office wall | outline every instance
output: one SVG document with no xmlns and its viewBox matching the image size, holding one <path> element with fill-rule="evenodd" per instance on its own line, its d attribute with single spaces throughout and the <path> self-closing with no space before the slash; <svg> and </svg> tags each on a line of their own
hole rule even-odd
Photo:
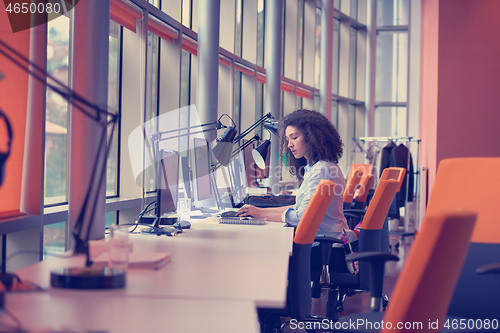
<svg viewBox="0 0 500 333">
<path fill-rule="evenodd" d="M 429 168 L 429 188 L 432 187 L 437 166 L 442 159 L 456 157 L 500 156 L 500 133 L 498 125 L 500 119 L 498 101 L 500 82 L 500 42 L 497 37 L 500 30 L 500 22 L 497 18 L 497 14 L 500 10 L 500 0 L 422 0 L 422 78 L 421 113 L 422 163 Z"/>
<path fill-rule="evenodd" d="M 0 121 L 0 153 L 6 154 L 10 151 L 8 159 L 6 160 L 5 167 L 4 181 L 0 186 L 0 212 L 13 211 L 19 211 L 20 205 L 21 189 L 23 162 L 27 101 L 28 75 L 23 69 L 13 65 L 9 59 L 0 54 L 0 109 L 8 119 L 12 129 L 13 137 L 10 141 L 6 123 L 2 118 Z M 29 29 L 13 33 L 3 1 L 0 5 L 0 39 L 11 48 L 25 57 L 29 58 L 29 51 L 30 33 Z M 3 217 L 11 215 L 11 213 L 7 213 Z M 1 49 L 6 51 L 5 46 Z M 10 56 L 13 53 L 7 52 Z M 9 140 L 11 144 L 9 149 Z"/>
</svg>

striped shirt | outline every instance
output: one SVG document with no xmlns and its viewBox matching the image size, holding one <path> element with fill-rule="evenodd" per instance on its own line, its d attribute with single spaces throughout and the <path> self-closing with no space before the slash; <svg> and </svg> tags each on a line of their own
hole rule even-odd
<svg viewBox="0 0 500 333">
<path fill-rule="evenodd" d="M 319 161 L 312 166 L 306 165 L 305 170 L 304 178 L 296 197 L 296 204 L 292 207 L 284 211 L 282 215 L 282 221 L 292 226 L 297 226 L 303 213 L 311 198 L 320 180 L 325 179 L 331 180 L 337 184 L 333 198 L 323 220 L 318 228 L 317 236 L 327 236 L 341 238 L 343 229 L 348 229 L 347 222 L 343 213 L 343 193 L 345 186 L 345 180 L 342 172 L 340 168 L 336 163 L 327 161 Z"/>
</svg>

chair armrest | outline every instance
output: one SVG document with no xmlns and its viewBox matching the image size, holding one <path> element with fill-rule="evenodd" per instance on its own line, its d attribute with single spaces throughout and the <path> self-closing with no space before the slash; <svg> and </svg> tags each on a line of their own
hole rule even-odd
<svg viewBox="0 0 500 333">
<path fill-rule="evenodd" d="M 482 265 L 484 266 L 479 267 L 476 269 L 476 273 L 481 274 L 500 274 L 500 263 L 491 263 L 493 264 Z"/>
<path fill-rule="evenodd" d="M 320 243 L 321 255 L 322 266 L 328 265 L 330 261 L 332 245 L 335 243 L 344 244 L 344 242 L 338 238 L 326 236 L 316 236 L 314 241 Z"/>
<path fill-rule="evenodd" d="M 368 262 L 369 280 L 369 286 L 371 297 L 377 299 L 381 299 L 382 296 L 385 264 L 388 261 L 398 261 L 399 257 L 395 255 L 385 252 L 360 252 L 362 253 L 357 253 L 346 256 L 346 261 L 356 261 L 354 260 L 366 261 Z M 372 311 L 378 309 L 378 306 L 372 307 Z"/>
<path fill-rule="evenodd" d="M 344 244 L 344 242 L 343 241 L 339 239 L 334 237 L 324 236 L 316 236 L 314 240 L 315 242 L 326 243 L 324 242 L 332 244 L 337 243 Z"/>
<path fill-rule="evenodd" d="M 380 261 L 384 262 L 389 261 L 399 261 L 399 257 L 393 254 L 392 254 L 385 252 L 378 252 L 372 251 L 374 252 L 366 252 L 350 254 L 346 256 L 346 261 L 350 262 L 351 261 L 365 260 L 366 261 Z"/>
<path fill-rule="evenodd" d="M 355 219 L 359 221 L 361 221 L 361 216 L 357 214 L 344 211 L 344 217 L 347 219 L 351 219 L 349 218 Z"/>
<path fill-rule="evenodd" d="M 344 209 L 344 214 L 346 213 L 353 214 L 359 217 L 359 216 L 363 216 L 366 212 L 366 210 L 360 209 Z"/>
<path fill-rule="evenodd" d="M 351 230 L 354 230 L 357 225 L 361 222 L 364 216 L 364 212 L 361 214 L 351 213 L 344 210 L 344 217 L 346 218 L 348 226 Z"/>
</svg>

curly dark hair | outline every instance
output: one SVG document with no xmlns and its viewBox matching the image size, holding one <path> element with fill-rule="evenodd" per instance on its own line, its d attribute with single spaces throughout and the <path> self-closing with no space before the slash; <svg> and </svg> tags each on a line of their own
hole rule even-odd
<svg viewBox="0 0 500 333">
<path fill-rule="evenodd" d="M 305 109 L 299 109 L 286 116 L 282 121 L 281 148 L 281 153 L 284 154 L 287 167 L 293 175 L 302 180 L 304 173 L 304 168 L 308 163 L 312 165 L 321 160 L 338 163 L 343 153 L 343 143 L 336 129 L 330 121 L 323 115 L 319 112 Z M 308 161 L 303 157 L 299 159 L 295 159 L 289 148 L 285 135 L 285 131 L 288 126 L 293 126 L 299 129 L 304 136 L 307 147 L 307 156 L 311 159 Z"/>
</svg>

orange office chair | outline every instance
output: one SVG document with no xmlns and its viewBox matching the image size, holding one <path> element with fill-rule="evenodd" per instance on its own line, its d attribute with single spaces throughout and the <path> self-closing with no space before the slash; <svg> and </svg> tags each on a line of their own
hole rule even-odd
<svg viewBox="0 0 500 333">
<path fill-rule="evenodd" d="M 388 179 L 397 180 L 398 184 L 397 192 L 398 191 L 399 192 L 401 188 L 404 178 L 406 171 L 406 169 L 397 167 L 390 167 L 384 169 L 380 178 L 380 180 L 386 180 Z M 344 209 L 344 212 L 351 214 L 357 215 L 361 221 L 363 215 L 365 214 L 366 210 L 360 209 Z M 369 179 L 365 179 L 364 181 L 369 181 Z"/>
<path fill-rule="evenodd" d="M 380 181 L 389 179 L 396 180 L 398 183 L 397 193 L 400 191 L 404 180 L 405 179 L 406 169 L 398 167 L 390 167 L 385 169 L 384 169 L 380 178 Z M 344 214 L 348 222 L 349 227 L 352 229 L 362 220 L 366 210 L 362 209 L 344 209 Z M 381 235 L 382 241 L 382 251 L 390 251 L 389 240 L 389 233 L 388 224 L 384 223 L 382 227 L 382 231 Z M 396 205 L 396 201 L 393 198 L 389 211 Z"/>
<path fill-rule="evenodd" d="M 343 248 L 332 248 L 330 242 L 336 242 L 334 240 L 317 237 L 316 240 L 324 244 L 325 241 L 330 250 L 329 271 L 331 280 L 329 287 L 327 307 L 327 317 L 331 320 L 338 320 L 338 312 L 343 312 L 343 301 L 346 295 L 352 295 L 354 290 L 369 290 L 369 284 L 370 282 L 367 263 L 359 262 L 359 274 L 352 274 L 348 269 L 345 260 L 345 253 Z M 399 186 L 399 181 L 391 179 L 383 179 L 378 184 L 373 197 L 362 220 L 358 244 L 358 250 L 360 253 L 372 251 L 381 251 L 382 235 L 382 228 L 388 212 L 390 205 Z"/>
<path fill-rule="evenodd" d="M 469 251 L 449 308 L 449 315 L 478 319 L 500 318 L 500 280 L 498 276 L 493 274 L 479 274 L 475 271 L 482 266 L 494 263 L 499 261 L 500 247 L 500 220 L 498 206 L 498 190 L 500 186 L 500 158 L 455 158 L 442 160 L 437 171 L 435 182 L 428 203 L 427 214 L 433 214 L 438 211 L 447 210 L 467 209 L 478 213 L 476 224 L 471 238 Z"/>
<path fill-rule="evenodd" d="M 356 189 L 357 189 L 363 176 L 370 174 L 373 167 L 373 165 L 371 164 L 353 163 L 350 168 L 349 172 L 346 179 L 346 187 L 345 187 L 343 200 L 344 204 L 344 209 L 352 208 L 353 200 L 356 193 Z"/>
<path fill-rule="evenodd" d="M 363 176 L 364 172 L 362 169 L 357 169 L 353 170 L 351 167 L 351 172 L 350 172 L 346 182 L 346 184 L 343 195 L 343 203 L 344 209 L 351 208 L 352 204 L 358 185 L 360 182 Z"/>
<path fill-rule="evenodd" d="M 406 169 L 398 167 L 391 167 L 384 169 L 380 178 L 380 180 L 387 179 L 394 179 L 398 181 L 399 185 L 398 190 L 397 188 L 398 193 L 401 189 L 404 178 L 406 173 Z"/>
<path fill-rule="evenodd" d="M 316 235 L 317 231 L 334 195 L 336 191 L 336 183 L 328 180 L 321 180 L 318 184 L 303 214 L 295 231 L 293 243 L 293 249 L 289 264 L 289 278 L 287 304 L 287 309 L 258 309 L 261 326 L 261 332 L 267 332 L 272 331 L 282 325 L 278 317 L 287 315 L 298 320 L 306 320 L 310 315 L 311 305 L 310 282 L 310 259 L 311 247 Z"/>
<path fill-rule="evenodd" d="M 373 332 L 377 330 L 369 330 L 368 323 L 386 323 L 380 332 L 438 332 L 431 323 L 439 323 L 441 329 L 445 321 L 446 313 L 458 279 L 459 274 L 467 253 L 468 244 L 475 224 L 477 213 L 458 212 L 454 208 L 451 213 L 443 210 L 439 213 L 426 215 L 420 231 L 416 237 L 397 281 L 391 297 L 391 301 L 386 312 L 375 312 L 349 315 L 341 318 L 336 327 L 349 327 L 343 324 L 353 322 L 368 324 L 365 326 L 359 325 L 353 330 L 334 330 L 338 332 Z M 380 253 L 368 253 L 367 255 L 359 254 L 350 257 L 356 260 L 374 260 L 374 265 L 379 267 L 373 270 L 383 277 L 383 269 L 384 263 L 378 256 L 388 254 Z M 397 326 L 402 323 L 401 327 Z"/>
<path fill-rule="evenodd" d="M 353 201 L 354 201 L 353 205 L 353 209 L 365 209 L 367 204 L 367 199 L 374 181 L 375 176 L 372 174 L 364 174 L 359 183 L 359 186 L 355 193 Z"/>
</svg>

